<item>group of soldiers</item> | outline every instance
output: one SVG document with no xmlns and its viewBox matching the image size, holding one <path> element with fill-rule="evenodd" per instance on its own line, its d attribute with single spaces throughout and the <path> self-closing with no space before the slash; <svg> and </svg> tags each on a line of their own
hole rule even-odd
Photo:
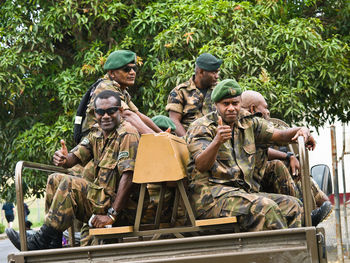
<svg viewBox="0 0 350 263">
<path fill-rule="evenodd" d="M 222 60 L 208 53 L 201 54 L 195 61 L 195 73 L 188 81 L 177 86 L 170 92 L 166 108 L 170 116 L 157 116 L 152 119 L 141 113 L 132 101 L 128 88 L 134 85 L 137 72 L 136 54 L 128 50 L 119 50 L 110 53 L 104 66 L 106 74 L 91 94 L 91 100 L 86 111 L 86 118 L 82 124 L 83 130 L 87 135 L 83 137 L 78 145 L 69 152 L 62 141 L 62 148 L 54 153 L 53 160 L 55 165 L 67 168 L 84 167 L 73 171 L 80 171 L 78 176 L 56 173 L 49 176 L 46 189 L 44 225 L 34 234 L 27 234 L 27 245 L 29 250 L 34 250 L 61 247 L 62 234 L 76 218 L 84 223 L 82 230 L 82 240 L 89 240 L 88 231 L 90 227 L 97 227 L 129 225 L 134 223 L 139 189 L 132 181 L 139 138 L 142 133 L 157 133 L 170 128 L 175 134 L 184 138 L 188 146 L 190 161 L 188 165 L 188 193 L 197 217 L 201 219 L 231 216 L 237 217 L 241 231 L 258 231 L 303 226 L 303 211 L 298 174 L 299 162 L 293 153 L 276 150 L 269 146 L 292 143 L 299 136 L 304 136 L 307 148 L 314 149 L 316 144 L 308 129 L 304 127 L 277 129 L 269 120 L 269 113 L 265 99 L 259 93 L 251 91 L 243 91 L 235 79 L 226 79 L 218 82 Z M 326 195 L 312 182 L 312 190 L 314 198 L 313 223 L 315 226 L 331 212 L 331 205 Z M 6 233 L 14 245 L 20 250 L 19 233 L 7 228 Z M 84 246 L 90 242 L 81 242 Z"/>
</svg>

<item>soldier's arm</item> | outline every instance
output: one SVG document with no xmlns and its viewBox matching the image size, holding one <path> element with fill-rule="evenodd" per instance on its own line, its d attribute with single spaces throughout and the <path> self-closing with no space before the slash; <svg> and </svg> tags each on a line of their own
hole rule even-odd
<svg viewBox="0 0 350 263">
<path fill-rule="evenodd" d="M 313 150 L 315 147 L 316 143 L 314 139 L 311 135 L 309 130 L 305 127 L 294 127 L 296 128 L 291 128 L 284 130 L 274 129 L 274 131 L 271 138 L 272 141 L 278 143 L 287 143 L 296 142 L 296 141 L 299 136 L 303 136 L 307 147 Z"/>
<path fill-rule="evenodd" d="M 113 209 L 118 212 L 122 210 L 127 202 L 128 198 L 129 198 L 133 183 L 132 181 L 133 175 L 133 171 L 125 171 L 122 175 L 118 188 L 117 195 L 115 200 L 112 205 Z"/>
<path fill-rule="evenodd" d="M 66 168 L 70 168 L 79 163 L 80 163 L 80 159 L 76 157 L 73 153 L 68 153 L 67 147 L 66 146 L 64 140 L 61 140 L 61 142 L 62 148 L 54 153 L 53 159 L 53 163 L 57 166 L 61 166 Z"/>
<path fill-rule="evenodd" d="M 223 143 L 232 138 L 232 131 L 230 126 L 226 125 L 219 125 L 217 129 L 217 131 L 216 135 L 213 140 L 208 146 L 205 150 L 200 153 L 195 160 L 195 164 L 197 169 L 201 172 L 204 172 L 212 168 L 216 160 L 217 155 L 220 147 Z"/>
<path fill-rule="evenodd" d="M 274 159 L 283 160 L 287 160 L 287 158 L 288 154 L 284 152 L 280 151 L 270 148 L 268 148 L 268 159 L 271 160 L 276 160 Z M 289 157 L 289 165 L 291 169 L 292 175 L 297 175 L 299 170 L 300 170 L 300 164 L 297 158 L 293 155 Z"/>
<path fill-rule="evenodd" d="M 151 128 L 146 125 L 136 113 L 131 111 L 132 110 L 124 110 L 122 116 L 123 118 L 129 122 L 137 129 L 140 134 L 153 133 L 155 133 Z"/>
<path fill-rule="evenodd" d="M 150 128 L 155 132 L 160 133 L 158 132 L 162 132 L 162 131 L 149 117 L 138 111 L 136 113 L 143 122 Z"/>
<path fill-rule="evenodd" d="M 186 131 L 181 123 L 182 116 L 183 115 L 179 113 L 171 110 L 169 112 L 169 117 L 174 123 L 176 127 L 175 134 L 181 137 L 185 135 L 186 133 Z"/>
<path fill-rule="evenodd" d="M 133 171 L 125 171 L 122 175 L 121 179 L 119 183 L 117 194 L 116 198 L 112 205 L 112 207 L 116 212 L 120 212 L 125 206 L 127 203 L 132 187 L 133 184 L 132 179 L 133 175 Z M 119 219 L 117 218 L 116 217 L 114 221 L 110 216 L 106 215 L 98 215 L 94 217 L 92 221 L 92 225 L 99 228 L 103 227 L 106 225 L 110 225 L 114 223 L 114 222 Z"/>
<path fill-rule="evenodd" d="M 70 153 L 69 152 L 67 156 L 62 155 L 60 152 L 61 151 L 56 151 L 53 158 L 53 161 L 56 166 L 61 166 L 65 168 L 70 168 L 79 163 L 81 163 L 80 160 L 74 154 Z"/>
</svg>

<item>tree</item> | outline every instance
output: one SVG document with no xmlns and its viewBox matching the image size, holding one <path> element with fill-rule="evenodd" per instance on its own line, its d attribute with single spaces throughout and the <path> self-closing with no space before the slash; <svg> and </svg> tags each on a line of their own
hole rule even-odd
<svg viewBox="0 0 350 263">
<path fill-rule="evenodd" d="M 59 138 L 66 138 L 69 148 L 74 146 L 72 138 L 73 118 L 81 97 L 90 85 L 103 74 L 102 66 L 109 53 L 118 49 L 130 49 L 138 53 L 138 64 L 142 65 L 137 78 L 137 84 L 129 90 L 139 109 L 151 117 L 164 112 L 169 91 L 178 84 L 188 79 L 193 73 L 195 59 L 200 53 L 210 52 L 224 59 L 220 79 L 235 77 L 244 88 L 261 91 L 269 102 L 272 116 L 281 118 L 290 123 L 297 123 L 304 120 L 317 127 L 329 120 L 340 119 L 345 121 L 350 119 L 349 101 L 349 49 L 345 36 L 333 34 L 316 15 L 308 16 L 303 12 L 295 12 L 298 8 L 286 2 L 266 1 L 234 2 L 225 0 L 143 1 L 73 1 L 69 0 L 41 1 L 7 0 L 0 7 L 0 129 L 0 137 L 6 147 L 0 156 L 1 188 L 10 190 L 8 183 L 13 175 L 15 162 L 21 159 L 49 164 L 52 154 L 59 146 Z M 36 173 L 28 173 L 26 177 L 27 195 L 42 194 L 46 178 Z M 324 14 L 331 13 L 333 7 L 329 5 Z M 310 7 L 316 2 L 310 1 Z"/>
</svg>

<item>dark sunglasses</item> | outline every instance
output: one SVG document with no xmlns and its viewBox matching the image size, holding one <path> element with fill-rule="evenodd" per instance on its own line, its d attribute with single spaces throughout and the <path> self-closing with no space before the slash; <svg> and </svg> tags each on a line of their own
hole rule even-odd
<svg viewBox="0 0 350 263">
<path fill-rule="evenodd" d="M 112 108 L 102 109 L 95 109 L 95 111 L 98 115 L 103 116 L 104 116 L 106 112 L 109 116 L 113 114 L 118 111 L 119 107 L 110 107 Z"/>
<path fill-rule="evenodd" d="M 127 73 L 128 73 L 132 70 L 134 70 L 134 72 L 137 72 L 138 69 L 136 65 L 134 66 L 125 66 L 121 68 L 120 69 Z"/>
</svg>

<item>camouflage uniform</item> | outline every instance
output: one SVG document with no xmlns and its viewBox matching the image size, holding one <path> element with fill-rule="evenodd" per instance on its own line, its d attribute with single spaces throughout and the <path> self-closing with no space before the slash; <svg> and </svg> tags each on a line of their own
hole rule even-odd
<svg viewBox="0 0 350 263">
<path fill-rule="evenodd" d="M 131 97 L 127 90 L 128 89 L 122 89 L 118 87 L 118 83 L 113 80 L 109 78 L 108 74 L 106 74 L 93 92 L 91 98 L 91 99 L 86 111 L 86 117 L 84 121 L 82 126 L 82 130 L 83 132 L 92 127 L 96 122 L 95 116 L 94 113 L 94 100 L 97 95 L 101 92 L 105 90 L 111 90 L 117 92 L 120 97 L 121 101 L 121 105 L 124 110 L 130 110 L 134 112 L 138 112 L 138 109 L 131 100 Z"/>
<path fill-rule="evenodd" d="M 133 171 L 134 169 L 137 148 L 139 139 L 139 135 L 136 129 L 128 122 L 122 121 L 119 127 L 105 139 L 104 138 L 101 130 L 97 129 L 92 130 L 71 152 L 81 161 L 83 166 L 92 159 L 95 167 L 95 176 L 93 182 L 80 178 L 64 174 L 55 173 L 49 176 L 46 191 L 45 209 L 46 213 L 45 224 L 49 225 L 59 230 L 63 231 L 71 225 L 74 217 L 86 223 L 93 214 L 106 214 L 109 207 L 111 207 L 116 197 L 119 183 L 122 174 L 127 171 Z M 137 185 L 134 185 L 127 203 L 116 223 L 119 224 L 128 224 L 133 223 L 137 205 L 138 195 Z"/>
<path fill-rule="evenodd" d="M 289 169 L 287 167 L 285 162 L 278 160 L 268 161 L 268 157 L 267 148 L 257 148 L 255 171 L 254 169 L 254 176 L 261 186 L 260 190 L 265 192 L 281 194 L 289 195 L 294 196 L 301 200 L 302 200 L 302 193 L 301 180 L 297 180 L 297 177 L 293 178 L 290 173 Z M 328 199 L 324 192 L 320 189 L 315 181 L 310 177 L 311 182 L 312 202 L 312 209 L 318 208 L 316 204 L 322 200 Z M 280 129 L 284 129 L 287 127 L 283 127 L 273 122 L 274 127 Z M 275 145 L 273 148 L 278 149 Z"/>
<path fill-rule="evenodd" d="M 233 132 L 233 139 L 228 141 L 221 145 L 215 163 L 211 169 L 202 173 L 195 168 L 195 159 L 212 141 L 216 135 L 218 112 L 212 112 L 194 122 L 190 127 L 186 135 L 186 139 L 191 156 L 188 171 L 190 182 L 189 188 L 190 198 L 198 218 L 206 218 L 230 216 L 237 216 L 242 231 L 254 231 L 301 226 L 302 214 L 301 202 L 294 197 L 284 195 L 264 193 L 256 193 L 258 183 L 253 176 L 254 172 L 256 145 L 260 147 L 269 145 L 274 128 L 264 120 L 247 114 L 234 125 Z"/>
<path fill-rule="evenodd" d="M 189 81 L 181 84 L 174 88 L 170 93 L 168 97 L 168 101 L 166 107 L 166 111 L 173 111 L 181 114 L 182 116 L 181 124 L 182 124 L 185 130 L 187 130 L 189 125 L 194 121 L 199 118 L 217 109 L 215 107 L 211 100 L 211 94 L 214 86 L 207 90 L 205 97 L 202 93 L 196 86 L 194 82 L 194 76 L 192 76 Z"/>
</svg>

